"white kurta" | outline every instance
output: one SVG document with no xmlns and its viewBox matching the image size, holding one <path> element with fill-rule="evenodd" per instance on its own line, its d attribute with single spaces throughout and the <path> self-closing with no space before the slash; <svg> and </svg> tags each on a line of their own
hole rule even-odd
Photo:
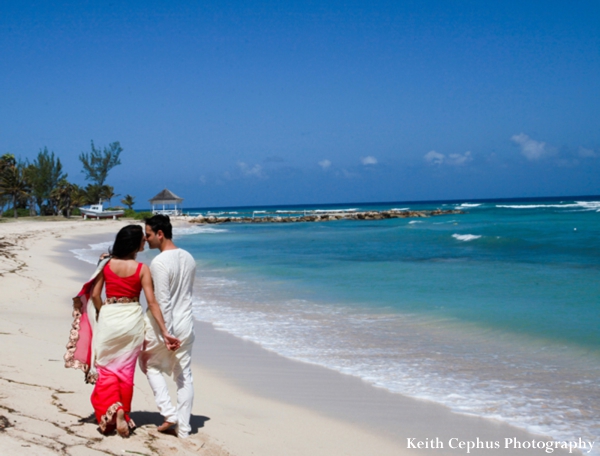
<svg viewBox="0 0 600 456">
<path fill-rule="evenodd" d="M 156 299 L 161 309 L 168 332 L 181 341 L 181 347 L 175 352 L 168 350 L 164 344 L 158 326 L 150 312 L 146 313 L 145 347 L 140 356 L 140 366 L 147 376 L 154 393 L 158 408 L 166 421 L 178 423 L 178 435 L 185 438 L 191 430 L 189 423 L 193 399 L 193 383 L 191 371 L 191 354 L 194 338 L 194 331 L 192 305 L 192 296 L 196 267 L 194 259 L 187 251 L 180 249 L 162 251 L 152 262 L 150 266 Z M 163 374 L 173 375 L 177 385 L 177 410 L 171 403 Z"/>
</svg>

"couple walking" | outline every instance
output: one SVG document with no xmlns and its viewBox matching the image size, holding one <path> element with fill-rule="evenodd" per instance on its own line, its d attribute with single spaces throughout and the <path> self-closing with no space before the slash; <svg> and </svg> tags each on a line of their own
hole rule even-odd
<svg viewBox="0 0 600 456">
<path fill-rule="evenodd" d="M 116 429 L 119 435 L 126 437 L 135 425 L 129 416 L 133 391 L 135 367 L 138 361 L 152 388 L 158 408 L 165 420 L 158 431 L 165 431 L 176 426 L 178 436 L 185 439 L 190 433 L 190 419 L 194 393 L 191 366 L 191 351 L 194 339 L 192 308 L 192 292 L 195 273 L 195 262 L 189 253 L 176 247 L 172 240 L 172 227 L 168 216 L 156 215 L 145 220 L 145 231 L 138 225 L 128 225 L 118 232 L 109 256 L 101 260 L 94 274 L 74 300 L 74 320 L 64 366 L 82 369 L 86 375 L 86 381 L 95 384 L 91 400 L 101 432 L 107 433 Z M 149 267 L 136 261 L 136 254 L 143 250 L 147 241 L 150 248 L 158 248 L 161 253 L 154 259 Z M 177 385 L 177 407 L 172 405 L 164 375 L 172 375 Z M 149 309 L 144 315 L 138 299 L 143 289 Z M 107 299 L 101 300 L 103 288 Z"/>
</svg>

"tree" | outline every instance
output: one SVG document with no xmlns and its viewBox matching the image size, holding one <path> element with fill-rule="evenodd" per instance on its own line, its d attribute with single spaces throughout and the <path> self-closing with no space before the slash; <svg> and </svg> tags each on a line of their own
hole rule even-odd
<svg viewBox="0 0 600 456">
<path fill-rule="evenodd" d="M 106 185 L 101 186 L 101 199 L 110 203 L 112 199 L 113 198 L 120 195 L 114 193 L 114 187 Z"/>
<path fill-rule="evenodd" d="M 85 204 L 94 204 L 99 202 L 103 200 L 111 202 L 109 201 L 116 196 L 114 193 L 114 187 L 108 185 L 88 184 L 84 190 L 85 196 Z"/>
<path fill-rule="evenodd" d="M 126 206 L 127 206 L 128 209 L 132 210 L 132 208 L 135 203 L 135 198 L 132 196 L 128 194 L 122 199 L 121 198 L 121 203 Z"/>
<path fill-rule="evenodd" d="M 50 199 L 50 195 L 53 189 L 57 187 L 59 182 L 68 177 L 68 174 L 62 172 L 62 165 L 59 158 L 55 158 L 54 152 L 49 152 L 46 146 L 43 150 L 41 148 L 35 161 L 27 166 L 26 171 L 27 177 L 30 182 L 32 190 L 32 196 L 39 208 L 41 214 L 42 214 L 44 202 Z"/>
<path fill-rule="evenodd" d="M 0 195 L 11 197 L 13 205 L 14 217 L 18 218 L 17 209 L 17 204 L 19 199 L 28 197 L 30 193 L 30 187 L 25 175 L 25 165 L 22 163 L 16 163 L 13 156 L 13 160 L 8 162 L 9 164 L 4 166 L 0 175 Z"/>
<path fill-rule="evenodd" d="M 7 167 L 12 165 L 16 163 L 15 156 L 12 154 L 7 153 L 0 156 L 0 181 L 4 172 Z M 1 218 L 4 210 L 4 206 L 10 201 L 10 195 L 0 193 L 0 216 Z"/>
<path fill-rule="evenodd" d="M 123 150 L 118 141 L 111 143 L 108 147 L 104 147 L 102 151 L 96 148 L 93 141 L 91 143 L 91 153 L 81 153 L 79 158 L 85 168 L 81 171 L 86 175 L 86 180 L 89 180 L 101 187 L 107 179 L 108 173 L 111 169 L 121 163 L 119 157 Z"/>
<path fill-rule="evenodd" d="M 70 217 L 72 209 L 84 204 L 84 193 L 80 187 L 75 184 L 69 183 L 66 179 L 62 179 L 52 191 L 51 193 L 52 199 L 56 201 L 56 205 L 59 212 L 63 214 L 66 219 Z"/>
</svg>

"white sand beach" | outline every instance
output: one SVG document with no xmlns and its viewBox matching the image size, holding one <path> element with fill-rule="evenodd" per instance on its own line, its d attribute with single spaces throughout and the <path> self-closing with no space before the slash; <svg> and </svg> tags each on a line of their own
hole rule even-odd
<svg viewBox="0 0 600 456">
<path fill-rule="evenodd" d="M 0 454 L 70 455 L 119 454 L 169 455 L 174 454 L 281 456 L 286 455 L 393 455 L 431 453 L 440 454 L 467 454 L 467 448 L 452 448 L 447 444 L 479 440 L 499 443 L 501 448 L 472 450 L 469 454 L 547 454 L 541 449 L 516 450 L 504 447 L 506 437 L 526 441 L 545 439 L 498 422 L 454 413 L 440 405 L 408 398 L 372 387 L 357 379 L 318 367 L 289 360 L 215 329 L 209 323 L 197 323 L 194 362 L 195 401 L 192 419 L 192 436 L 184 440 L 157 432 L 155 427 L 163 421 L 156 409 L 150 388 L 141 370 L 136 373 L 132 415 L 138 427 L 130 438 L 124 439 L 116 435 L 103 436 L 97 429 L 89 399 L 93 386 L 84 384 L 82 372 L 64 368 L 63 358 L 71 324 L 71 299 L 92 272 L 93 267 L 74 258 L 68 250 L 96 242 L 111 241 L 119 228 L 131 222 L 123 220 L 88 221 L 76 220 L 43 221 L 25 219 L 0 222 L 0 347 Z M 416 442 L 442 441 L 444 448 L 410 449 L 407 438 Z M 552 454 L 565 454 L 569 452 L 557 450 Z"/>
</svg>

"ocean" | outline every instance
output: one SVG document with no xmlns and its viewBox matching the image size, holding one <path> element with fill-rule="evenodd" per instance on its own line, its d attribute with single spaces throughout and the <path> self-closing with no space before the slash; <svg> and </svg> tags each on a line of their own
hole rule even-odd
<svg viewBox="0 0 600 456">
<path fill-rule="evenodd" d="M 497 419 L 556 440 L 599 439 L 600 431 L 600 197 L 520 200 L 450 201 L 252 208 L 222 208 L 211 212 L 236 214 L 290 211 L 408 209 L 412 210 L 461 209 L 466 213 L 414 219 L 392 219 L 376 221 L 346 220 L 314 223 L 201 225 L 175 230 L 175 243 L 193 254 L 198 266 L 195 295 L 195 318 L 287 357 L 336 370 L 390 391 L 447 405 L 456 412 Z M 82 260 L 93 260 L 107 245 L 99 243 L 73 252 Z"/>
</svg>

